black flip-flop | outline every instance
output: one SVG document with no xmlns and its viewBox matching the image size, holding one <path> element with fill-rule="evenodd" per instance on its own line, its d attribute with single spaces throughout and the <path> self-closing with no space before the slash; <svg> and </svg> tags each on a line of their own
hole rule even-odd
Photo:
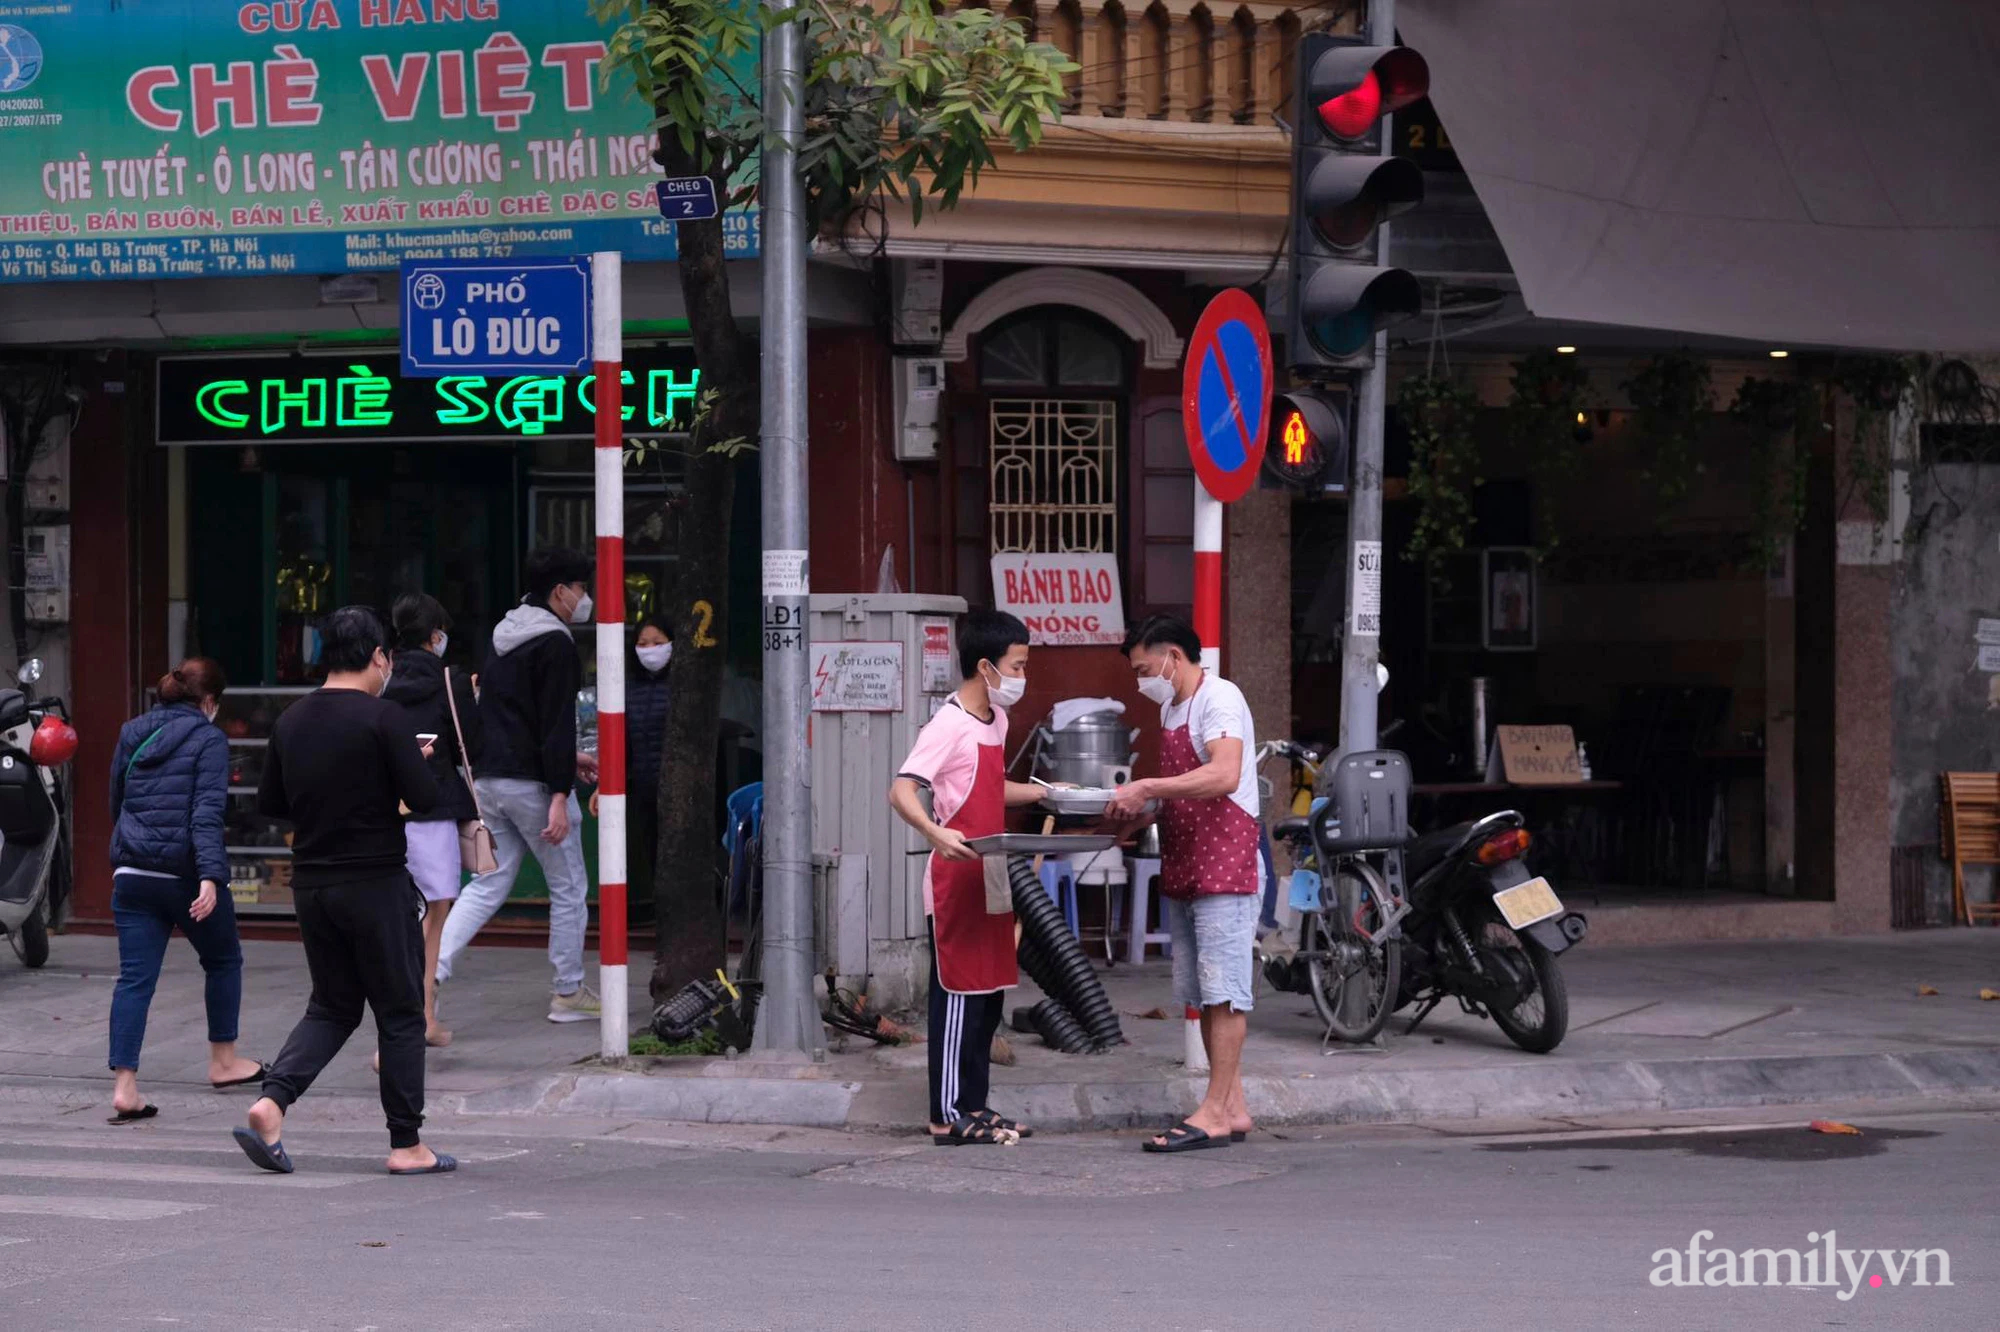
<svg viewBox="0 0 2000 1332">
<path fill-rule="evenodd" d="M 1246 1141 L 1249 1131 L 1231 1130 L 1229 1137 L 1232 1143 L 1241 1143 Z"/>
<path fill-rule="evenodd" d="M 1000 1145 L 999 1129 L 991 1123 L 971 1115 L 960 1117 L 945 1133 L 931 1133 L 933 1145 L 948 1147 L 967 1145 Z"/>
<path fill-rule="evenodd" d="M 970 1117 L 980 1122 L 986 1123 L 997 1129 L 1005 1129 L 1015 1132 L 1023 1141 L 1033 1136 L 1034 1130 L 1005 1117 L 990 1109 L 984 1109 L 970 1113 Z"/>
<path fill-rule="evenodd" d="M 434 1154 L 436 1159 L 433 1165 L 427 1167 L 411 1168 L 390 1168 L 386 1173 L 399 1176 L 455 1172 L 458 1167 L 456 1158 L 448 1154 L 439 1152 Z"/>
<path fill-rule="evenodd" d="M 152 1119 L 159 1113 L 156 1105 L 146 1104 L 136 1110 L 116 1110 L 113 1116 L 108 1118 L 106 1122 L 112 1125 L 122 1125 Z"/>
<path fill-rule="evenodd" d="M 1141 1149 L 1148 1153 L 1169 1154 L 1228 1146 L 1231 1139 L 1214 1136 L 1184 1120 L 1159 1135 L 1165 1141 L 1145 1140 Z"/>
<path fill-rule="evenodd" d="M 268 1066 L 260 1062 L 254 1073 L 241 1078 L 227 1080 L 220 1082 L 211 1082 L 212 1089 L 220 1090 L 257 1083 L 261 1083 L 268 1071 Z"/>
<path fill-rule="evenodd" d="M 262 1169 L 275 1173 L 289 1174 L 295 1172 L 295 1167 L 280 1141 L 265 1143 L 258 1134 L 244 1127 L 237 1127 L 231 1130 L 233 1137 L 251 1161 Z"/>
</svg>

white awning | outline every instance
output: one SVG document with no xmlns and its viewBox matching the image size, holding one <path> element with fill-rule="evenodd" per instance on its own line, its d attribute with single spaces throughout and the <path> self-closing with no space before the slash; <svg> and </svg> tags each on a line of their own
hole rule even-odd
<svg viewBox="0 0 2000 1332">
<path fill-rule="evenodd" d="M 1748 339 L 1772 345 L 1978 352 L 2000 350 L 2000 2 L 1981 0 L 1401 0 L 1397 26 L 1431 65 L 1432 99 L 1536 316 Z"/>
</svg>

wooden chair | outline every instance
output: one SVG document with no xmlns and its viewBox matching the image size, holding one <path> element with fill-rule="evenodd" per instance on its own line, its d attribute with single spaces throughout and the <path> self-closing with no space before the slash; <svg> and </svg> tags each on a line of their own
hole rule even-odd
<svg viewBox="0 0 2000 1332">
<path fill-rule="evenodd" d="M 1969 903 L 1965 894 L 1964 867 L 1968 864 L 2000 865 L 2000 773 L 1946 773 L 1942 774 L 1942 810 L 1944 858 L 1952 865 L 1955 922 L 1970 925 L 1983 920 L 2000 925 L 2000 901 Z"/>
</svg>

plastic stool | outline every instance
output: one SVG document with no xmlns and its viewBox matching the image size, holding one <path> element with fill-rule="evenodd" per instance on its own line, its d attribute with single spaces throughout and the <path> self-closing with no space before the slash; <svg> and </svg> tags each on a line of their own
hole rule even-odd
<svg viewBox="0 0 2000 1332">
<path fill-rule="evenodd" d="M 1161 872 L 1161 861 L 1156 858 L 1128 858 L 1129 901 L 1125 920 L 1127 935 L 1126 959 L 1131 965 L 1145 961 L 1147 945 L 1156 943 L 1162 946 L 1163 955 L 1171 957 L 1171 935 L 1168 931 L 1149 931 L 1150 899 L 1155 884 Z"/>
<path fill-rule="evenodd" d="M 1043 887 L 1062 912 L 1066 923 L 1073 936 L 1080 938 L 1080 924 L 1075 875 L 1068 861 L 1058 857 L 1047 857 L 1043 862 L 1038 872 Z"/>
</svg>

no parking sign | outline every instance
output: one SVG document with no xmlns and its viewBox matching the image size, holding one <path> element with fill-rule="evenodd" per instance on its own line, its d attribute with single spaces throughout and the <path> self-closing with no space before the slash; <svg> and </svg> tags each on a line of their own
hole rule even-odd
<svg viewBox="0 0 2000 1332">
<path fill-rule="evenodd" d="M 1189 341 L 1183 368 L 1183 422 L 1194 470 L 1209 494 L 1225 504 L 1240 499 L 1254 484 L 1264 454 L 1269 425 L 1274 373 L 1267 323 L 1260 305 L 1240 288 L 1220 292 L 1205 309 Z"/>
</svg>

